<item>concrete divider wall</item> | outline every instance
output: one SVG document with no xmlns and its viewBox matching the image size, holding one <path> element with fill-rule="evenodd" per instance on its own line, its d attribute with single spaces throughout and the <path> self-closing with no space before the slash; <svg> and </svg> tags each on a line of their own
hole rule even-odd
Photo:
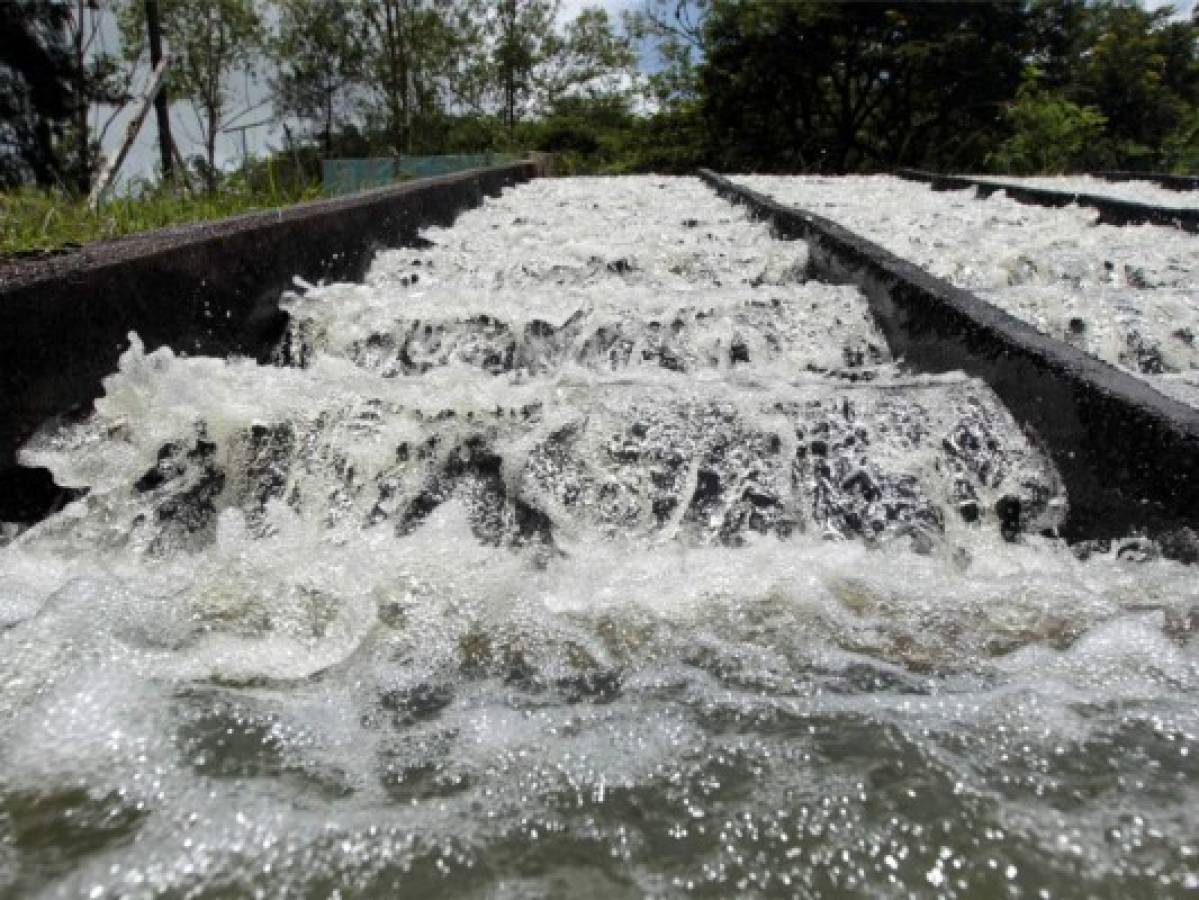
<svg viewBox="0 0 1199 900">
<path fill-rule="evenodd" d="M 1137 181 L 1153 183 L 1171 190 L 1184 191 L 1199 190 L 1199 176 L 1189 175 L 1174 175 L 1166 173 L 1148 173 L 1125 171 L 1099 171 L 1094 176 L 1110 181 L 1124 182 Z"/>
<path fill-rule="evenodd" d="M 451 224 L 460 212 L 545 169 L 540 163 L 528 161 L 415 182 L 330 200 L 150 233 L 87 247 L 76 253 L 0 268 L 0 521 L 34 521 L 63 499 L 46 472 L 17 466 L 17 448 L 48 418 L 85 413 L 101 391 L 101 379 L 116 370 L 119 355 L 128 347 L 127 333 L 136 331 L 149 350 L 167 343 L 179 352 L 223 356 L 237 353 L 264 360 L 284 330 L 287 315 L 278 308 L 279 297 L 297 275 L 309 281 L 361 279 L 377 248 L 411 243 L 422 226 Z"/>
<path fill-rule="evenodd" d="M 1159 393 L 1147 383 L 1045 335 L 973 295 L 955 287 L 827 219 L 799 209 L 789 208 L 706 170 L 700 175 L 724 197 L 744 204 L 772 225 L 779 236 L 807 241 L 815 276 L 830 281 L 856 284 L 863 290 L 895 356 L 917 371 L 933 373 L 959 369 L 986 381 L 1018 420 L 1051 456 L 1065 481 L 1070 507 L 1064 536 L 1072 540 L 1123 536 L 1137 530 L 1170 537 L 1199 526 L 1199 411 Z M 1195 551 L 1190 545 L 1178 554 L 1187 557 Z"/>
<path fill-rule="evenodd" d="M 962 176 L 939 174 L 901 168 L 896 174 L 904 178 L 929 184 L 935 190 L 960 190 L 974 188 L 982 198 L 1001 191 L 1018 202 L 1051 207 L 1061 207 L 1076 204 L 1097 209 L 1100 222 L 1117 226 L 1147 224 L 1178 228 L 1191 233 L 1199 233 L 1199 209 L 1186 209 L 1158 207 L 1117 199 L 1082 193 L 1073 193 L 1007 184 Z"/>
</svg>

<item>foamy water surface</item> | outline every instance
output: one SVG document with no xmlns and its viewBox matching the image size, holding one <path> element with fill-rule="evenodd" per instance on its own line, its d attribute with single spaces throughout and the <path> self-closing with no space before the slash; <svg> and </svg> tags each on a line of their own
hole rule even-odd
<svg viewBox="0 0 1199 900">
<path fill-rule="evenodd" d="M 1048 335 L 1064 341 L 1144 379 L 1169 396 L 1199 407 L 1199 237 L 1177 229 L 1150 225 L 1121 227 L 1099 224 L 1097 210 L 1076 206 L 1054 209 L 1019 203 L 1000 193 L 980 199 L 974 190 L 935 192 L 926 185 L 888 176 L 814 177 L 746 176 L 735 179 L 751 188 L 829 218 L 961 288 L 965 288 Z M 1125 190 L 1141 192 L 1149 189 L 1138 184 Z"/>
<path fill-rule="evenodd" d="M 1052 536 L 1070 503 L 1052 466 L 982 383 L 956 374 L 927 378 L 898 369 L 854 288 L 805 282 L 805 247 L 780 241 L 691 178 L 541 180 L 509 191 L 410 248 L 381 253 L 362 284 L 300 285 L 285 301 L 293 322 L 274 365 L 146 351 L 135 336 L 89 420 L 39 434 L 23 456 L 89 494 L 0 548 L 0 896 L 207 896 L 1173 896 L 1199 889 L 1199 578 L 1135 538 L 1082 552 Z"/>
</svg>

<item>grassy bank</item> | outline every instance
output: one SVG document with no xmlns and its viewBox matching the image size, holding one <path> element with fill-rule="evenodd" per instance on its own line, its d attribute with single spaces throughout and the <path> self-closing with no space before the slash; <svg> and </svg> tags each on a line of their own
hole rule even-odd
<svg viewBox="0 0 1199 900">
<path fill-rule="evenodd" d="M 276 208 L 320 196 L 319 185 L 269 185 L 254 186 L 234 182 L 222 186 L 211 194 L 200 191 L 194 194 L 179 190 L 159 189 L 134 196 L 109 199 L 97 212 L 87 209 L 86 201 L 58 192 L 48 192 L 27 188 L 0 194 L 0 257 L 16 257 L 55 251 L 94 241 L 110 239 L 167 226 L 220 218 L 251 210 Z"/>
</svg>

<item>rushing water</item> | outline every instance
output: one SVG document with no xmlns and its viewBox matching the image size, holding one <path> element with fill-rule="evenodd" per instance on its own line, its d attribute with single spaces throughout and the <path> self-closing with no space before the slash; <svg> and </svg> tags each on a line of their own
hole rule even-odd
<svg viewBox="0 0 1199 900">
<path fill-rule="evenodd" d="M 779 242 L 691 179 L 541 180 L 506 193 L 412 248 L 381 253 L 363 285 L 299 286 L 287 302 L 293 324 L 273 366 L 145 351 L 135 338 L 88 421 L 39 434 L 24 454 L 88 496 L 0 548 L 0 895 L 139 896 L 882 896 L 1169 896 L 1199 889 L 1199 579 L 1140 540 L 1074 551 L 1051 536 L 1069 506 L 1054 469 L 983 384 L 961 376 L 919 377 L 896 368 L 854 289 L 806 282 L 803 245 Z"/>
<path fill-rule="evenodd" d="M 1199 239 L 1178 229 L 1150 225 L 1119 227 L 1098 223 L 1098 211 L 1086 207 L 1048 208 L 1016 202 L 1001 193 L 982 199 L 972 190 L 939 192 L 921 184 L 887 176 L 834 178 L 761 176 L 739 179 L 756 189 L 833 219 L 962 288 L 970 290 L 1037 329 L 1149 381 L 1161 392 L 1199 407 Z M 1124 186 L 1125 192 L 1149 192 L 1147 185 Z"/>
</svg>

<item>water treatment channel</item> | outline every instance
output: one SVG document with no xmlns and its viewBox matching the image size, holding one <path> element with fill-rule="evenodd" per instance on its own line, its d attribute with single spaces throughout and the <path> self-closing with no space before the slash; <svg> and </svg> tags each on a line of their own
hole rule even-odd
<svg viewBox="0 0 1199 900">
<path fill-rule="evenodd" d="M 362 284 L 299 285 L 285 301 L 292 323 L 273 364 L 144 351 L 136 338 L 86 421 L 42 430 L 22 454 L 88 494 L 0 548 L 0 895 L 540 897 L 741 896 L 1170 896 L 1199 889 L 1199 578 L 1135 539 L 1085 551 L 1050 536 L 1070 504 L 1055 469 L 983 382 L 960 374 L 914 375 L 896 366 L 857 289 L 805 280 L 804 244 L 779 240 L 695 179 L 536 180 L 424 234 L 420 247 L 382 251 Z"/>
</svg>

